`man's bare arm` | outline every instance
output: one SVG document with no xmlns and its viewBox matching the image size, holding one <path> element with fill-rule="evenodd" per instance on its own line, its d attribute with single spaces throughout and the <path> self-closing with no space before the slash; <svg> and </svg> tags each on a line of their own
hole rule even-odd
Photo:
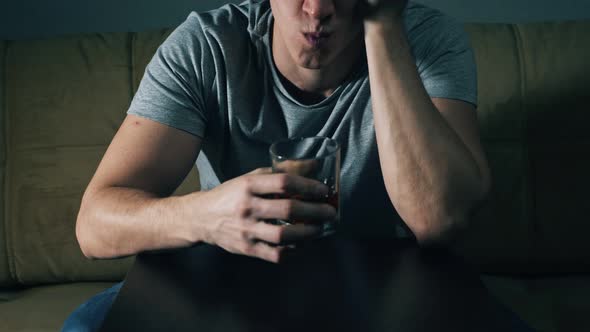
<svg viewBox="0 0 590 332">
<path fill-rule="evenodd" d="M 201 140 L 195 136 L 137 116 L 129 115 L 125 120 L 111 143 L 84 195 L 77 220 L 76 231 L 79 243 L 86 256 L 94 258 L 109 258 L 130 255 L 146 250 L 185 246 L 189 245 L 193 239 L 192 230 L 188 231 L 182 207 L 185 197 L 168 197 L 176 188 L 188 173 L 193 165 L 200 148 Z"/>
<path fill-rule="evenodd" d="M 458 226 L 463 225 L 472 209 L 486 196 L 490 185 L 489 168 L 479 140 L 475 108 L 466 102 L 444 99 L 430 99 L 421 81 L 406 37 L 401 15 L 405 1 L 383 0 L 388 3 L 388 8 L 365 21 L 365 40 L 367 51 L 373 110 L 379 153 L 385 184 L 391 200 L 402 218 L 422 243 L 436 242 L 445 239 Z"/>
<path fill-rule="evenodd" d="M 268 245 L 295 241 L 317 235 L 320 229 L 311 225 L 298 225 L 290 227 L 275 226 L 259 221 L 267 219 L 302 219 L 324 221 L 335 217 L 335 210 L 329 205 L 282 199 L 272 200 L 263 198 L 270 194 L 298 194 L 308 197 L 323 197 L 329 191 L 326 186 L 316 181 L 286 174 L 268 174 L 269 170 L 261 169 L 226 182 L 212 190 L 175 197 L 169 197 L 190 170 L 200 149 L 201 139 L 184 132 L 153 121 L 130 115 L 125 120 L 108 149 L 84 195 L 76 225 L 76 233 L 82 250 L 88 258 L 112 258 L 136 254 L 143 251 L 184 247 L 203 242 L 219 246 L 230 252 L 252 256 L 274 262 L 280 262 L 285 247 Z"/>
</svg>

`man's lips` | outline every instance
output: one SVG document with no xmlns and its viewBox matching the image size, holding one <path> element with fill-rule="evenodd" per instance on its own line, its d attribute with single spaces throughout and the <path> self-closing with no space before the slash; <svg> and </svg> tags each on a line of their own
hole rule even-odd
<svg viewBox="0 0 590 332">
<path fill-rule="evenodd" d="M 326 38 L 331 34 L 327 32 L 306 32 L 304 33 L 307 37 L 308 36 L 315 38 Z"/>
<path fill-rule="evenodd" d="M 330 36 L 330 34 L 325 32 L 306 32 L 308 33 L 303 33 L 303 34 L 305 38 L 312 46 L 317 47 L 321 46 Z"/>
</svg>

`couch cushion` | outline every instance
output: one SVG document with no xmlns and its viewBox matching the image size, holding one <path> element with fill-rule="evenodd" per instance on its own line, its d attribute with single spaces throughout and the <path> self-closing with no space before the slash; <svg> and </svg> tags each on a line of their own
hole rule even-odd
<svg viewBox="0 0 590 332">
<path fill-rule="evenodd" d="M 515 26 L 510 24 L 467 24 L 465 27 L 470 37 L 476 60 L 478 79 L 478 115 L 481 126 L 480 130 L 482 138 L 486 141 L 495 141 L 514 142 L 523 140 L 526 118 L 526 113 L 523 107 L 521 89 L 522 83 L 520 57 L 518 46 L 514 33 Z"/>
<path fill-rule="evenodd" d="M 22 284 L 31 284 L 78 280 L 113 280 L 122 278 L 130 260 L 91 262 L 83 257 L 74 234 L 76 216 L 82 194 L 100 159 L 123 117 L 131 97 L 129 50 L 128 34 L 111 34 L 74 37 L 43 41 L 12 42 L 6 51 L 6 99 L 5 120 L 7 124 L 7 196 L 5 200 L 6 212 L 6 227 L 9 263 L 12 275 Z"/>
<path fill-rule="evenodd" d="M 493 186 L 489 201 L 478 214 L 458 246 L 458 251 L 487 272 L 529 274 L 584 272 L 590 271 L 590 243 L 587 239 L 590 229 L 587 217 L 590 213 L 586 192 L 590 186 L 590 155 L 584 152 L 590 150 L 590 133 L 587 129 L 590 118 L 587 99 L 590 82 L 590 67 L 587 61 L 590 57 L 590 21 L 580 22 L 512 24 L 468 24 L 467 28 L 474 48 L 478 70 L 479 106 L 478 110 L 482 139 L 492 170 Z"/>
<path fill-rule="evenodd" d="M 11 43 L 6 52 L 6 89 L 7 153 L 8 157 L 7 178 L 6 217 L 5 221 L 10 272 L 19 283 L 29 285 L 67 281 L 101 280 L 106 281 L 121 279 L 130 263 L 130 259 L 111 261 L 90 261 L 84 258 L 75 237 L 75 221 L 83 192 L 107 147 L 123 119 L 132 97 L 131 33 L 115 33 L 71 37 L 52 40 L 17 42 Z M 176 193 L 198 191 L 198 177 L 195 169 Z"/>
<path fill-rule="evenodd" d="M 4 225 L 7 238 L 1 248 L 7 248 L 7 255 L 0 254 L 0 273 L 6 270 L 6 256 L 11 277 L 0 276 L 0 285 L 9 285 L 11 279 L 26 285 L 67 281 L 101 280 L 108 281 L 122 278 L 131 259 L 112 261 L 90 261 L 84 258 L 75 237 L 75 221 L 83 192 L 107 147 L 123 119 L 133 94 L 132 84 L 131 33 L 115 33 L 78 36 L 40 41 L 27 41 L 13 42 L 6 48 L 5 71 L 5 102 L 4 119 L 7 123 L 5 136 L 7 141 L 7 193 Z M 195 168 L 176 193 L 184 193 L 198 190 L 198 177 Z"/>
<path fill-rule="evenodd" d="M 563 331 L 574 332 L 583 332 L 590 331 L 590 321 L 587 316 L 590 311 L 590 276 L 579 276 L 544 278 L 514 278 L 488 275 L 481 278 L 492 294 L 530 325 L 540 332 L 559 332 Z"/>
<path fill-rule="evenodd" d="M 143 77 L 147 66 L 158 48 L 171 33 L 173 29 L 162 29 L 155 31 L 150 31 L 135 33 L 132 36 L 132 62 L 133 66 L 132 81 L 132 87 L 134 92 L 136 92 Z"/>
<path fill-rule="evenodd" d="M 94 295 L 111 286 L 113 283 L 75 283 L 73 284 L 37 287 L 10 294 L 9 296 L 3 296 L 0 290 L 0 329 L 4 331 L 23 332 L 59 331 L 65 320 L 74 309 Z"/>
<path fill-rule="evenodd" d="M 514 26 L 507 24 L 470 24 L 465 27 L 470 35 L 477 63 L 479 100 L 478 114 L 482 139 L 491 168 L 493 183 L 490 199 L 477 214 L 458 247 L 461 254 L 481 266 L 483 270 L 496 271 L 519 271 L 522 266 L 530 261 L 532 239 L 530 210 L 532 197 L 529 179 L 525 176 L 527 172 L 527 149 L 525 135 L 526 114 L 522 105 L 521 90 L 520 59 L 514 33 Z"/>
<path fill-rule="evenodd" d="M 588 238 L 590 232 L 588 194 L 590 187 L 590 132 L 589 128 L 590 110 L 588 99 L 590 95 L 590 22 L 575 22 L 551 23 L 519 26 L 518 32 L 522 50 L 524 85 L 524 102 L 528 113 L 527 132 L 529 146 L 530 178 L 535 197 L 533 232 L 534 236 L 533 259 L 541 272 L 563 272 L 590 271 L 590 242 Z"/>
</svg>

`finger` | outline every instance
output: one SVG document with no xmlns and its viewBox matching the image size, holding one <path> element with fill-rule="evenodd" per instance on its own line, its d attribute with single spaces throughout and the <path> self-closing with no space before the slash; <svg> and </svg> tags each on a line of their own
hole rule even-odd
<svg viewBox="0 0 590 332">
<path fill-rule="evenodd" d="M 279 173 L 280 174 L 270 174 L 262 176 L 253 176 L 249 178 L 249 189 L 252 194 L 259 195 L 279 194 L 280 195 L 297 195 L 303 198 L 314 199 L 319 199 L 328 195 L 329 189 L 326 185 L 317 180 L 311 179 L 296 175 L 292 175 Z"/>
<path fill-rule="evenodd" d="M 281 261 L 282 253 L 288 248 L 280 247 L 274 247 L 267 244 L 263 242 L 257 242 L 251 245 L 249 255 L 257 257 L 273 263 L 278 263 Z"/>
<path fill-rule="evenodd" d="M 264 168 L 259 168 L 252 171 L 246 174 L 254 175 L 261 174 L 271 174 L 272 172 L 272 168 L 268 167 Z"/>
<path fill-rule="evenodd" d="M 305 223 L 316 222 L 323 222 L 330 221 L 336 218 L 337 212 L 335 208 L 328 204 L 302 201 L 295 199 L 267 199 L 254 197 L 251 201 L 253 217 L 259 219 L 277 219 L 295 221 L 293 222 L 301 221 Z"/>
<path fill-rule="evenodd" d="M 308 160 L 287 160 L 273 164 L 276 170 L 281 173 L 285 173 L 294 175 L 298 175 L 306 177 L 310 177 L 317 169 L 319 165 L 318 161 L 313 159 Z"/>
<path fill-rule="evenodd" d="M 301 224 L 297 225 L 279 226 L 268 224 L 264 222 L 259 222 L 252 227 L 252 236 L 258 240 L 268 243 L 278 245 L 298 242 L 304 240 L 314 238 L 321 234 L 321 228 L 317 226 Z"/>
<path fill-rule="evenodd" d="M 304 240 L 314 239 L 321 235 L 323 231 L 321 226 L 309 224 L 293 224 L 295 225 L 282 226 L 281 235 L 281 244 L 285 245 L 295 243 L 295 244 Z"/>
</svg>

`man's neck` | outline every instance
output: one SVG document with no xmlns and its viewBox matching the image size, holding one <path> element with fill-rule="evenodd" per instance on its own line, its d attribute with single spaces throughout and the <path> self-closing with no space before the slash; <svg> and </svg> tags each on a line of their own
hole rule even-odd
<svg viewBox="0 0 590 332">
<path fill-rule="evenodd" d="M 357 41 L 353 42 L 329 64 L 319 69 L 310 69 L 302 67 L 297 64 L 289 56 L 275 56 L 280 53 L 285 55 L 287 50 L 283 40 L 280 38 L 274 38 L 276 32 L 273 29 L 272 48 L 272 56 L 282 82 L 287 91 L 298 101 L 303 104 L 308 105 L 316 104 L 333 94 L 336 89 L 354 72 L 364 54 L 364 43 L 362 37 Z"/>
</svg>

